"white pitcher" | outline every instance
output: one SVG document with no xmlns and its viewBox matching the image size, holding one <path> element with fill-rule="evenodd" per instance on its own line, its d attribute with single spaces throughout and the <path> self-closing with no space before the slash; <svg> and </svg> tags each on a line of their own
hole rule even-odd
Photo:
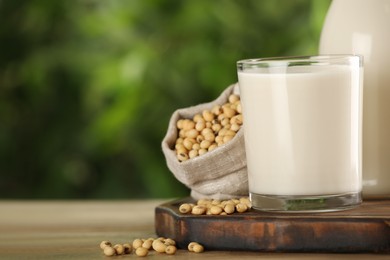
<svg viewBox="0 0 390 260">
<path fill-rule="evenodd" d="M 390 0 L 333 0 L 327 15 L 323 28 L 320 43 L 320 54 L 359 54 L 364 56 L 364 83 L 363 106 L 363 198 L 390 198 Z"/>
</svg>

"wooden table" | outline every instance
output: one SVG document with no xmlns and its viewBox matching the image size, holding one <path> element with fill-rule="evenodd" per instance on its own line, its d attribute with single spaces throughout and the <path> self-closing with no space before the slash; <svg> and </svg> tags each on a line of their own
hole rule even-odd
<svg viewBox="0 0 390 260">
<path fill-rule="evenodd" d="M 154 207 L 170 200 L 139 200 L 135 201 L 0 201 L 0 259 L 104 259 L 98 244 L 103 240 L 109 240 L 114 243 L 121 243 L 130 242 L 136 238 L 144 238 L 155 237 L 154 216 Z M 201 254 L 190 253 L 185 250 L 179 250 L 175 256 L 171 256 L 152 253 L 146 258 L 151 259 L 202 259 L 206 258 L 215 259 L 328 259 L 390 259 L 390 255 L 370 254 L 293 254 L 247 252 L 207 251 Z M 130 255 L 113 257 L 109 259 L 137 258 L 134 254 Z"/>
</svg>

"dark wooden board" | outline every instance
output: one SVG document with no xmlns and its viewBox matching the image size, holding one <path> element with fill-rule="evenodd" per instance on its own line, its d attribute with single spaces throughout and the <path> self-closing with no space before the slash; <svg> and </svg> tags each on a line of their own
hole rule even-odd
<svg viewBox="0 0 390 260">
<path fill-rule="evenodd" d="M 195 241 L 204 245 L 207 250 L 238 250 L 280 252 L 318 252 L 351 253 L 361 252 L 390 253 L 390 200 L 378 200 L 366 201 L 360 206 L 354 209 L 344 211 L 321 213 L 269 213 L 252 210 L 245 213 L 237 213 L 225 216 L 217 216 L 181 214 L 178 210 L 179 205 L 191 199 L 187 198 L 163 204 L 155 208 L 155 228 L 158 236 L 173 238 L 178 244 L 178 248 L 186 248 L 189 242 Z"/>
</svg>

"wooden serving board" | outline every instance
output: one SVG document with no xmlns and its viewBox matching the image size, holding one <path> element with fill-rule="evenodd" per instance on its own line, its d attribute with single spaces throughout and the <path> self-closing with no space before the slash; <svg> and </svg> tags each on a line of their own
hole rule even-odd
<svg viewBox="0 0 390 260">
<path fill-rule="evenodd" d="M 175 240 L 180 248 L 186 248 L 189 242 L 195 241 L 201 243 L 208 250 L 238 250 L 280 252 L 320 252 L 349 253 L 363 252 L 390 253 L 390 200 L 378 200 L 366 201 L 359 207 L 351 210 L 323 213 L 271 213 L 252 210 L 245 213 L 237 213 L 225 216 L 218 216 L 182 214 L 178 211 L 180 204 L 191 201 L 190 197 L 163 204 L 155 208 L 155 228 L 158 236 L 169 237 Z"/>
</svg>

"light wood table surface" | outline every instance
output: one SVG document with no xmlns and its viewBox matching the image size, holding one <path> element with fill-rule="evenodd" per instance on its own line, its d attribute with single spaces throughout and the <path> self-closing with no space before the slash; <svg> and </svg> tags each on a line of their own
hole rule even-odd
<svg viewBox="0 0 390 260">
<path fill-rule="evenodd" d="M 109 240 L 113 243 L 121 243 L 130 242 L 136 238 L 143 238 L 156 237 L 154 230 L 154 207 L 170 200 L 138 200 L 136 201 L 0 201 L 0 259 L 122 259 L 139 258 L 133 254 L 108 258 L 103 255 L 99 245 L 102 240 Z M 247 252 L 209 251 L 200 254 L 190 253 L 185 250 L 180 250 L 173 256 L 152 253 L 145 259 L 241 259 L 323 259 L 390 259 L 390 255 L 378 254 L 302 254 Z"/>
</svg>

